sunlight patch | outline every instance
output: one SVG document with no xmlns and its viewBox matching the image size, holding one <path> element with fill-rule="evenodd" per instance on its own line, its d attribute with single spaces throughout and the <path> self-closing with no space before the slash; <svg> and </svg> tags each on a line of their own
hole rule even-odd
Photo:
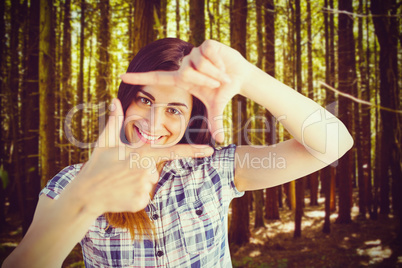
<svg viewBox="0 0 402 268">
<path fill-rule="evenodd" d="M 392 254 L 392 250 L 388 247 L 384 247 L 378 243 L 381 241 L 376 240 L 374 241 L 369 241 L 365 242 L 366 245 L 375 247 L 373 247 L 357 249 L 357 254 L 361 256 L 368 256 L 370 259 L 368 264 L 370 265 L 375 264 L 381 262 L 385 259 L 389 258 Z M 375 245 L 379 245 L 378 246 L 374 246 Z"/>
</svg>

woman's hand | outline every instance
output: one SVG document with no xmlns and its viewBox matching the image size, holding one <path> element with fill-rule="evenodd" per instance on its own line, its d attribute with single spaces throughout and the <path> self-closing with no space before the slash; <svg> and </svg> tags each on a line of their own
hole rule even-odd
<svg viewBox="0 0 402 268">
<path fill-rule="evenodd" d="M 181 65 L 179 71 L 155 71 L 144 73 L 127 73 L 121 76 L 123 82 L 130 84 L 145 85 L 159 85 L 176 86 L 187 90 L 202 101 L 207 107 L 210 130 L 215 140 L 222 142 L 224 137 L 223 132 L 223 111 L 228 102 L 237 94 L 241 94 L 241 90 L 251 72 L 252 66 L 239 52 L 221 43 L 211 40 L 205 40 L 201 46 L 193 48 L 190 54 L 184 57 Z"/>
<path fill-rule="evenodd" d="M 75 196 L 79 196 L 84 198 L 84 208 L 87 212 L 98 216 L 106 212 L 125 212 L 123 211 L 135 212 L 141 210 L 148 204 L 153 186 L 158 181 L 159 175 L 157 168 L 157 164 L 163 161 L 187 157 L 205 157 L 213 154 L 213 149 L 207 146 L 183 145 L 177 145 L 166 148 L 132 148 L 128 145 L 122 143 L 120 139 L 120 132 L 123 122 L 123 111 L 119 99 L 114 99 L 112 105 L 112 111 L 105 129 L 98 139 L 97 145 L 88 161 L 77 176 L 68 186 L 75 189 L 69 189 L 69 192 L 75 192 Z"/>
</svg>

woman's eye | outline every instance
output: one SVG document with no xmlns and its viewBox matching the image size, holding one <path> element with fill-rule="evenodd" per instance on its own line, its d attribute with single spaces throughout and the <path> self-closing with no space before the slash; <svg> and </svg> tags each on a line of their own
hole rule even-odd
<svg viewBox="0 0 402 268">
<path fill-rule="evenodd" d="M 174 108 L 169 107 L 167 111 L 172 114 L 176 115 L 180 115 L 182 113 L 180 111 Z"/>
<path fill-rule="evenodd" d="M 141 103 L 145 104 L 146 105 L 151 105 L 151 101 L 148 99 L 144 97 L 140 97 L 139 99 Z"/>
</svg>

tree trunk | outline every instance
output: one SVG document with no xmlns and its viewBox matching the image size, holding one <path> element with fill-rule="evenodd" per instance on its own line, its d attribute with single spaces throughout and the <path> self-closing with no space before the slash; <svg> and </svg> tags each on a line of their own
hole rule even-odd
<svg viewBox="0 0 402 268">
<path fill-rule="evenodd" d="M 296 42 L 296 75 L 297 81 L 296 88 L 299 93 L 303 92 L 302 91 L 302 86 L 301 53 L 301 15 L 300 0 L 295 0 L 295 20 Z M 304 178 L 301 178 L 296 181 L 296 199 L 295 222 L 295 226 L 294 237 L 301 237 L 301 226 L 303 213 L 304 195 Z"/>
<path fill-rule="evenodd" d="M 382 15 L 380 16 L 374 16 L 373 20 L 378 41 L 380 45 L 380 94 L 381 106 L 390 108 L 395 110 L 399 110 L 401 105 L 399 95 L 398 78 L 398 29 L 399 25 L 396 16 L 397 8 L 397 4 L 395 0 L 382 1 L 374 0 L 371 3 L 371 12 L 375 15 Z M 390 210 L 389 197 L 389 172 L 391 170 L 393 191 L 392 192 L 394 210 L 400 219 L 400 225 L 398 238 L 402 238 L 402 196 L 401 198 L 402 184 L 401 149 L 400 143 L 402 136 L 400 122 L 401 117 L 396 114 L 381 109 L 381 119 L 383 128 L 381 130 L 381 184 L 380 213 L 387 216 Z"/>
<path fill-rule="evenodd" d="M 141 48 L 155 40 L 156 36 L 154 29 L 154 16 L 153 12 L 156 0 L 136 0 L 134 8 L 134 28 L 133 32 L 134 36 L 133 55 L 137 54 L 137 53 Z"/>
<path fill-rule="evenodd" d="M 273 77 L 276 75 L 275 70 L 276 63 L 275 62 L 275 6 L 273 0 L 263 0 L 262 4 L 264 8 L 264 25 L 265 29 L 263 38 L 265 46 L 265 50 L 263 47 L 264 54 L 263 63 L 264 69 L 267 73 Z M 278 195 L 281 190 L 281 186 L 277 186 L 277 187 L 266 189 L 265 216 L 266 219 L 280 219 L 279 212 Z M 265 140 L 268 145 L 277 143 L 276 132 L 276 124 L 275 119 L 270 112 L 266 109 L 265 117 L 269 124 L 269 131 L 265 132 Z"/>
<path fill-rule="evenodd" d="M 68 100 L 70 100 L 72 95 L 71 92 L 71 51 L 71 0 L 66 0 L 64 4 L 63 36 L 62 53 L 62 62 L 61 83 L 60 106 L 60 115 L 61 119 L 62 135 L 59 136 L 61 147 L 60 154 L 60 166 L 63 167 L 67 166 L 69 163 L 69 158 L 68 141 L 64 131 L 64 127 L 72 128 L 70 124 L 65 124 L 65 117 L 69 110 L 70 106 Z"/>
<path fill-rule="evenodd" d="M 110 35 L 110 5 L 109 0 L 103 0 L 99 3 L 100 15 L 100 20 L 98 32 L 98 40 L 99 47 L 98 52 L 99 60 L 97 66 L 97 74 L 98 74 L 96 83 L 97 87 L 97 99 L 98 103 L 104 102 L 108 102 L 110 95 L 111 86 L 110 79 L 110 61 L 109 57 Z M 135 3 L 140 2 L 139 0 Z"/>
<path fill-rule="evenodd" d="M 278 190 L 280 186 L 276 187 L 274 187 L 266 189 L 265 209 L 265 219 L 270 220 L 279 220 L 280 218 L 278 204 Z"/>
<path fill-rule="evenodd" d="M 353 94 L 356 79 L 355 62 L 355 46 L 353 32 L 353 20 L 349 15 L 340 13 L 338 16 L 338 76 L 339 85 L 338 87 L 340 91 L 349 94 Z M 353 155 L 353 151 L 348 151 L 339 161 L 337 176 L 339 180 L 339 215 L 337 219 L 337 223 L 350 223 L 351 221 L 352 184 L 354 171 L 354 166 L 351 165 Z M 350 100 L 342 97 L 339 101 L 339 118 L 349 130 L 353 127 L 352 114 L 352 104 Z M 352 0 L 338 0 L 339 11 L 340 10 L 353 13 Z"/>
<path fill-rule="evenodd" d="M 308 85 L 308 96 L 310 99 L 314 99 L 313 76 L 313 69 L 312 46 L 312 34 L 311 11 L 311 1 L 307 0 L 307 51 L 308 71 L 308 75 L 307 79 Z M 318 171 L 309 175 L 308 177 L 310 184 L 310 206 L 318 206 L 318 176 L 319 172 Z"/>
<path fill-rule="evenodd" d="M 85 47 L 85 28 L 86 22 L 85 24 L 86 12 L 86 5 L 85 0 L 81 0 L 81 5 L 80 28 L 80 50 L 79 71 L 77 85 L 77 93 L 76 93 L 78 97 L 77 102 L 78 105 L 83 104 L 84 80 L 84 69 Z M 83 136 L 84 138 L 83 127 L 83 110 L 79 109 L 76 113 L 77 117 L 75 126 L 77 134 L 77 139 L 79 143 L 84 143 Z M 81 155 L 82 149 L 79 144 L 75 144 L 75 163 L 81 163 Z M 99 63 L 101 66 L 101 56 L 99 56 Z M 99 72 L 97 77 L 102 76 Z M 102 2 L 98 4 L 102 7 Z M 99 95 L 98 89 L 97 93 L 98 97 Z M 99 101 L 99 96 L 98 100 Z"/>
<path fill-rule="evenodd" d="M 189 2 L 190 12 L 189 10 L 190 20 L 190 38 L 189 42 L 196 46 L 200 46 L 205 39 L 205 1 L 203 0 L 190 0 Z"/>
<path fill-rule="evenodd" d="M 176 13 L 176 37 L 179 38 L 180 38 L 180 23 L 181 19 L 180 12 L 180 0 L 176 0 L 176 11 L 175 9 Z"/>
<path fill-rule="evenodd" d="M 39 96 L 40 118 L 39 132 L 40 140 L 40 155 L 41 177 L 41 183 L 42 187 L 56 174 L 55 151 L 55 116 L 54 112 L 55 108 L 55 96 L 54 92 L 55 70 L 54 66 L 55 58 L 54 52 L 55 36 L 53 25 L 53 0 L 41 0 L 40 5 L 39 56 Z"/>
<path fill-rule="evenodd" d="M 6 223 L 5 206 L 5 191 L 6 185 L 2 183 L 0 186 L 0 229 L 4 230 L 3 229 Z M 0 39 L 4 41 L 6 37 L 5 30 L 5 20 L 4 16 L 5 4 L 5 0 L 0 0 Z M 0 131 L 0 169 L 2 172 L 6 172 L 4 163 L 6 159 L 6 155 L 5 148 L 3 131 Z M 6 56 L 6 49 L 5 42 L 0 42 L 0 77 L 4 77 L 4 64 Z M 0 81 L 0 95 L 6 95 L 5 89 L 6 87 L 2 78 Z M 3 126 L 3 116 L 0 116 L 0 125 Z M 0 112 L 3 113 L 4 106 L 3 108 L 2 106 Z"/>
<path fill-rule="evenodd" d="M 241 198 L 237 198 L 232 201 L 232 214 L 229 232 L 229 242 L 240 246 L 249 242 L 250 235 L 249 224 L 249 207 L 247 194 Z M 231 46 L 238 51 L 246 58 L 247 18 L 247 0 L 231 0 L 231 21 L 230 25 L 231 31 Z M 233 126 L 233 142 L 238 145 L 246 144 L 246 136 L 248 134 L 243 131 L 246 121 L 247 107 L 247 103 L 245 98 L 237 94 L 232 100 Z"/>
<path fill-rule="evenodd" d="M 38 76 L 39 52 L 39 41 L 37 37 L 39 36 L 39 0 L 31 0 L 29 12 L 28 36 L 27 67 L 26 75 L 24 83 L 24 94 L 22 110 L 25 131 L 24 148 L 25 161 L 24 174 L 25 181 L 24 184 L 24 206 L 25 210 L 23 222 L 23 233 L 26 233 L 33 217 L 38 198 L 38 193 L 40 190 L 41 183 L 39 171 L 39 134 L 38 130 L 39 122 L 39 80 Z"/>
<path fill-rule="evenodd" d="M 23 157 L 20 157 L 20 115 L 20 111 L 18 103 L 20 98 L 19 94 L 20 88 L 19 84 L 20 78 L 20 60 L 18 46 L 19 48 L 20 40 L 19 34 L 21 23 L 20 16 L 21 8 L 18 1 L 12 1 L 10 10 L 11 24 L 11 30 L 9 36 L 9 41 L 10 45 L 9 52 L 9 61 L 10 61 L 7 74 L 7 84 L 6 91 L 7 100 L 3 103 L 9 108 L 5 111 L 9 114 L 9 129 L 6 140 L 8 140 L 9 144 L 8 148 L 9 155 L 6 161 L 6 170 L 9 175 L 9 180 L 12 184 L 13 193 L 10 194 L 10 208 L 14 207 L 18 211 L 21 218 L 24 218 L 25 212 L 23 190 L 23 178 L 21 172 L 22 165 L 21 161 Z"/>
</svg>

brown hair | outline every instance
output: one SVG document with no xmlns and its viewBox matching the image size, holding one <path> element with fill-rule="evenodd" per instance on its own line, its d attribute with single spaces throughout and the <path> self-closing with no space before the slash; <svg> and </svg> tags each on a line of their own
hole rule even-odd
<svg viewBox="0 0 402 268">
<path fill-rule="evenodd" d="M 128 67 L 127 72 L 145 72 L 157 70 L 172 71 L 179 69 L 182 59 L 191 52 L 193 45 L 189 43 L 176 38 L 165 38 L 153 42 L 141 49 L 133 59 Z M 213 147 L 214 141 L 208 128 L 207 115 L 207 111 L 204 105 L 200 100 L 193 96 L 193 106 L 189 123 L 183 137 L 179 142 L 181 144 L 207 144 Z M 152 232 L 155 233 L 154 226 L 144 210 L 134 213 L 127 212 L 119 213 L 106 213 L 105 216 L 111 226 L 128 229 L 134 240 L 136 229 L 140 238 L 145 234 L 151 237 Z M 118 93 L 118 98 L 121 102 L 124 114 L 136 96 L 138 92 L 143 86 L 127 84 L 121 82 Z M 125 135 L 124 128 L 121 131 L 121 138 L 123 142 L 128 143 Z"/>
</svg>

